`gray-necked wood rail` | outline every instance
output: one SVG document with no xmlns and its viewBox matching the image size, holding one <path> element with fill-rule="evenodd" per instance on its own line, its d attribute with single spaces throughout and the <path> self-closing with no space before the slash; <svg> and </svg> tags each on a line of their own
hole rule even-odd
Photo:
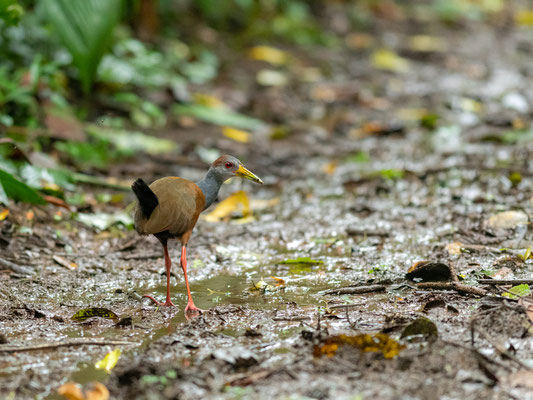
<svg viewBox="0 0 533 400">
<path fill-rule="evenodd" d="M 223 155 L 213 162 L 203 179 L 196 183 L 179 177 L 167 177 L 156 180 L 149 187 L 140 177 L 132 185 L 132 189 L 138 200 L 134 217 L 135 229 L 141 235 L 153 235 L 163 244 L 167 281 L 166 301 L 162 304 L 149 295 L 145 295 L 157 304 L 164 306 L 173 306 L 170 296 L 170 279 L 171 261 L 168 253 L 167 244 L 168 239 L 178 239 L 181 243 L 181 265 L 184 275 L 188 298 L 185 313 L 198 313 L 202 311 L 195 306 L 190 291 L 187 274 L 186 247 L 194 227 L 201 212 L 209 207 L 216 199 L 220 188 L 223 182 L 235 176 L 240 176 L 261 184 L 264 183 L 254 174 L 245 168 L 237 158 L 227 155 Z"/>
</svg>

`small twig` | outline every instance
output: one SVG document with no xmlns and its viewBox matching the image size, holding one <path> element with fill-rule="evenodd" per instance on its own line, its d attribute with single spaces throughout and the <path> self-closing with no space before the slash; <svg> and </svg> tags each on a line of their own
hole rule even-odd
<svg viewBox="0 0 533 400">
<path fill-rule="evenodd" d="M 355 324 L 352 323 L 349 317 L 349 311 L 350 310 L 346 309 L 346 318 L 348 323 L 352 329 L 357 330 Z"/>
<path fill-rule="evenodd" d="M 516 286 L 514 285 L 524 284 L 533 285 L 533 279 L 478 279 L 478 283 L 482 284 L 493 285 L 511 285 Z"/>
<path fill-rule="evenodd" d="M 31 266 L 29 266 L 19 265 L 7 260 L 0 258 L 0 266 L 2 266 L 9 269 L 14 272 L 23 275 L 29 275 L 33 273 L 34 272 Z"/>
<path fill-rule="evenodd" d="M 455 282 L 425 282 L 417 284 L 417 288 L 422 289 L 429 289 L 450 290 L 454 290 L 460 293 L 466 293 L 481 296 L 485 296 L 488 292 L 483 289 L 465 285 Z"/>
<path fill-rule="evenodd" d="M 459 279 L 457 275 L 457 273 L 453 264 L 454 263 L 450 263 L 449 266 L 450 271 L 451 275 L 452 281 L 457 284 L 460 284 Z"/>
<path fill-rule="evenodd" d="M 354 303 L 350 304 L 344 304 L 328 306 L 328 307 L 330 310 L 337 309 L 344 309 L 353 308 L 366 305 L 363 303 Z"/>
<path fill-rule="evenodd" d="M 140 345 L 140 343 L 136 342 L 120 341 L 99 339 L 95 338 L 88 339 L 83 339 L 70 340 L 54 343 L 45 343 L 27 346 L 8 346 L 0 345 L 0 352 L 21 352 L 39 350 L 51 349 L 55 349 L 61 347 L 77 346 L 90 345 Z"/>
<path fill-rule="evenodd" d="M 229 380 L 226 384 L 230 386 L 247 386 L 254 383 L 259 380 L 264 379 L 268 377 L 272 374 L 278 370 L 272 369 L 270 370 L 263 370 L 255 372 L 251 374 L 244 374 L 246 375 L 241 374 Z"/>
<path fill-rule="evenodd" d="M 273 318 L 273 321 L 295 321 L 293 322 L 303 321 L 311 319 L 311 317 L 307 316 L 296 316 L 292 317 L 277 317 Z"/>
<path fill-rule="evenodd" d="M 390 232 L 386 231 L 374 230 L 369 229 L 353 228 L 348 228 L 346 231 L 347 235 L 352 236 L 367 236 L 365 237 L 373 236 L 384 237 L 388 237 L 390 236 Z"/>
<path fill-rule="evenodd" d="M 383 285 L 371 285 L 367 286 L 345 287 L 342 288 L 332 289 L 321 292 L 321 294 L 330 295 L 356 294 L 360 294 L 374 292 L 379 292 L 384 291 L 386 287 Z"/>
</svg>

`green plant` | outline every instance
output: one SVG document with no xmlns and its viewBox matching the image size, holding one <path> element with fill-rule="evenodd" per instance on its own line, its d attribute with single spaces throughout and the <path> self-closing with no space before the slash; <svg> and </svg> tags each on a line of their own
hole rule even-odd
<svg viewBox="0 0 533 400">
<path fill-rule="evenodd" d="M 23 8 L 18 4 L 18 0 L 0 0 L 0 20 L 2 20 L 8 25 L 17 25 L 24 12 Z"/>
<path fill-rule="evenodd" d="M 95 79 L 98 66 L 103 56 L 108 49 L 111 41 L 111 35 L 122 14 L 122 0 L 43 0 L 42 3 L 48 19 L 61 40 L 72 56 L 74 64 L 78 70 L 80 79 L 84 92 L 88 93 Z"/>
</svg>

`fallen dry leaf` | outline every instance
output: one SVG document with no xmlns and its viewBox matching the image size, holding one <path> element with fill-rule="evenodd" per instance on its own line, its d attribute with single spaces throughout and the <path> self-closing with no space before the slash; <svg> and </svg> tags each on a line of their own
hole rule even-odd
<svg viewBox="0 0 533 400">
<path fill-rule="evenodd" d="M 106 354 L 106 356 L 101 360 L 96 363 L 95 364 L 95 368 L 98 369 L 103 369 L 107 372 L 110 372 L 116 365 L 121 354 L 121 350 L 120 349 L 116 349 Z"/>
<path fill-rule="evenodd" d="M 332 175 L 335 171 L 337 168 L 337 162 L 333 161 L 331 161 L 324 165 L 323 164 L 322 171 L 325 173 L 329 175 Z"/>
<path fill-rule="evenodd" d="M 0 212 L 0 221 L 2 221 L 6 219 L 9 214 L 9 209 L 5 208 Z"/>
<path fill-rule="evenodd" d="M 515 15 L 515 20 L 516 24 L 520 25 L 525 26 L 533 27 L 533 10 L 529 10 L 525 9 L 527 10 L 521 10 L 516 12 Z"/>
<path fill-rule="evenodd" d="M 409 38 L 409 49 L 413 51 L 420 52 L 440 52 L 445 51 L 447 47 L 445 41 L 439 37 L 426 35 L 416 35 Z"/>
<path fill-rule="evenodd" d="M 267 46 L 256 46 L 249 49 L 249 54 L 250 58 L 260 61 L 264 61 L 274 65 L 282 65 L 286 63 L 288 59 L 287 53 L 283 51 L 273 47 Z"/>
<path fill-rule="evenodd" d="M 87 390 L 83 392 L 79 385 L 73 382 L 67 382 L 58 389 L 58 394 L 64 397 L 69 400 L 108 400 L 110 396 L 108 389 L 102 384 L 98 382 L 93 382 L 92 387 Z"/>
<path fill-rule="evenodd" d="M 222 131 L 223 135 L 235 141 L 242 143 L 246 143 L 250 142 L 250 133 L 245 131 L 230 127 L 222 127 Z"/>
<path fill-rule="evenodd" d="M 400 344 L 386 334 L 382 333 L 376 334 L 361 334 L 353 336 L 343 334 L 329 337 L 325 339 L 323 344 L 314 346 L 314 356 L 317 357 L 324 355 L 331 357 L 335 354 L 340 346 L 345 345 L 349 345 L 357 348 L 364 352 L 381 352 L 385 358 L 389 359 L 394 357 L 406 347 Z"/>
<path fill-rule="evenodd" d="M 86 394 L 86 400 L 108 400 L 110 396 L 108 389 L 102 384 L 97 382 L 93 382 L 93 387 L 85 392 Z"/>
<path fill-rule="evenodd" d="M 520 225 L 524 225 L 528 223 L 528 215 L 521 211 L 506 211 L 493 215 L 488 219 L 487 223 L 488 227 L 495 229 L 512 229 Z"/>
<path fill-rule="evenodd" d="M 85 397 L 79 385 L 73 382 L 67 382 L 57 389 L 58 394 L 68 399 L 69 400 L 85 400 Z"/>
<path fill-rule="evenodd" d="M 212 108 L 225 108 L 226 106 L 224 102 L 218 98 L 214 96 L 206 94 L 200 93 L 193 93 L 192 97 L 193 97 L 195 103 L 201 105 Z"/>
<path fill-rule="evenodd" d="M 397 55 L 394 51 L 386 49 L 380 49 L 375 51 L 372 55 L 371 60 L 372 65 L 378 69 L 390 71 L 395 72 L 406 72 L 409 67 L 409 63 L 406 59 L 401 57 Z"/>
<path fill-rule="evenodd" d="M 206 221 L 213 222 L 218 222 L 230 218 L 232 214 L 238 211 L 242 212 L 243 217 L 248 217 L 251 213 L 250 206 L 248 197 L 244 191 L 238 191 L 219 203 L 213 211 L 209 213 L 204 217 Z"/>
<path fill-rule="evenodd" d="M 446 245 L 446 251 L 451 255 L 458 255 L 462 253 L 461 249 L 463 246 L 464 245 L 460 242 L 453 242 Z"/>
<path fill-rule="evenodd" d="M 73 270 L 77 268 L 78 267 L 76 263 L 70 261 L 60 256 L 54 255 L 52 258 L 56 263 L 66 268 Z"/>
</svg>

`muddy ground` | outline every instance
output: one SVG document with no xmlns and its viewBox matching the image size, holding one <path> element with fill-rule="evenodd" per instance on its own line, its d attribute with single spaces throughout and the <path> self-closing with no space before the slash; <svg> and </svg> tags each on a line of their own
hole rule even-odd
<svg viewBox="0 0 533 400">
<path fill-rule="evenodd" d="M 254 219 L 211 222 L 200 220 L 188 247 L 191 287 L 197 305 L 209 312 L 187 321 L 182 313 L 187 300 L 176 242 L 170 246 L 173 261 L 172 298 L 177 307 L 170 309 L 157 308 L 141 295 L 149 292 L 164 297 L 165 281 L 162 251 L 155 237 L 137 240 L 135 232 L 125 230 L 95 231 L 66 216 L 54 219 L 57 208 L 16 205 L 0 226 L 1 257 L 27 269 L 0 266 L 0 393 L 2 399 L 60 399 L 56 389 L 69 380 L 85 386 L 94 381 L 104 383 L 114 399 L 140 399 L 533 399 L 533 345 L 530 321 L 520 301 L 502 296 L 511 286 L 479 284 L 481 278 L 522 279 L 531 277 L 532 260 L 521 258 L 533 244 L 528 218 L 533 212 L 531 130 L 533 30 L 514 26 L 508 18 L 452 25 L 406 15 L 407 20 L 378 19 L 371 33 L 375 42 L 393 49 L 410 62 L 406 72 L 380 71 L 368 61 L 371 49 L 343 44 L 340 49 L 315 51 L 297 55 L 301 64 L 325 71 L 322 80 L 311 82 L 295 79 L 301 70 L 289 70 L 290 85 L 265 89 L 255 85 L 256 63 L 226 60 L 224 78 L 210 88 L 221 97 L 238 98 L 243 112 L 289 128 L 289 136 L 275 141 L 257 134 L 250 143 L 237 143 L 222 137 L 216 127 L 200 124 L 158 132 L 180 144 L 180 153 L 160 159 L 141 155 L 114 166 L 108 174 L 127 181 L 140 176 L 148 180 L 171 174 L 198 180 L 208 167 L 198 156 L 200 147 L 236 155 L 266 183 L 262 186 L 235 180 L 222 187 L 221 199 L 242 188 L 253 201 Z M 316 355 L 328 336 L 385 333 L 406 347 L 393 358 L 341 344 L 335 355 Z M 410 266 L 421 260 L 437 261 L 453 267 L 461 287 L 424 287 L 404 277 Z M 71 315 L 87 307 L 104 307 L 127 319 L 118 327 L 113 320 L 94 318 L 74 323 Z M 434 35 L 442 40 L 447 50 L 413 51 L 404 46 L 414 34 Z M 423 316 L 436 323 L 437 332 L 400 337 L 406 325 Z M 117 347 L 124 353 L 110 373 L 95 368 L 93 364 Z M 325 289 L 383 285 L 361 294 L 324 294 Z M 420 125 L 419 109 L 440 116 L 434 128 Z M 281 264 L 301 256 L 320 261 L 313 264 Z M 116 205 L 105 205 L 107 213 L 124 209 L 134 196 Z M 74 270 L 55 262 L 54 255 L 78 264 Z M 52 348 L 30 350 L 25 347 L 52 343 Z M 24 216 L 31 207 L 36 215 L 30 222 Z M 511 221 L 498 213 L 514 210 Z M 114 191 L 87 186 L 84 191 Z M 71 340 L 94 341 L 90 344 L 71 344 Z"/>
</svg>

